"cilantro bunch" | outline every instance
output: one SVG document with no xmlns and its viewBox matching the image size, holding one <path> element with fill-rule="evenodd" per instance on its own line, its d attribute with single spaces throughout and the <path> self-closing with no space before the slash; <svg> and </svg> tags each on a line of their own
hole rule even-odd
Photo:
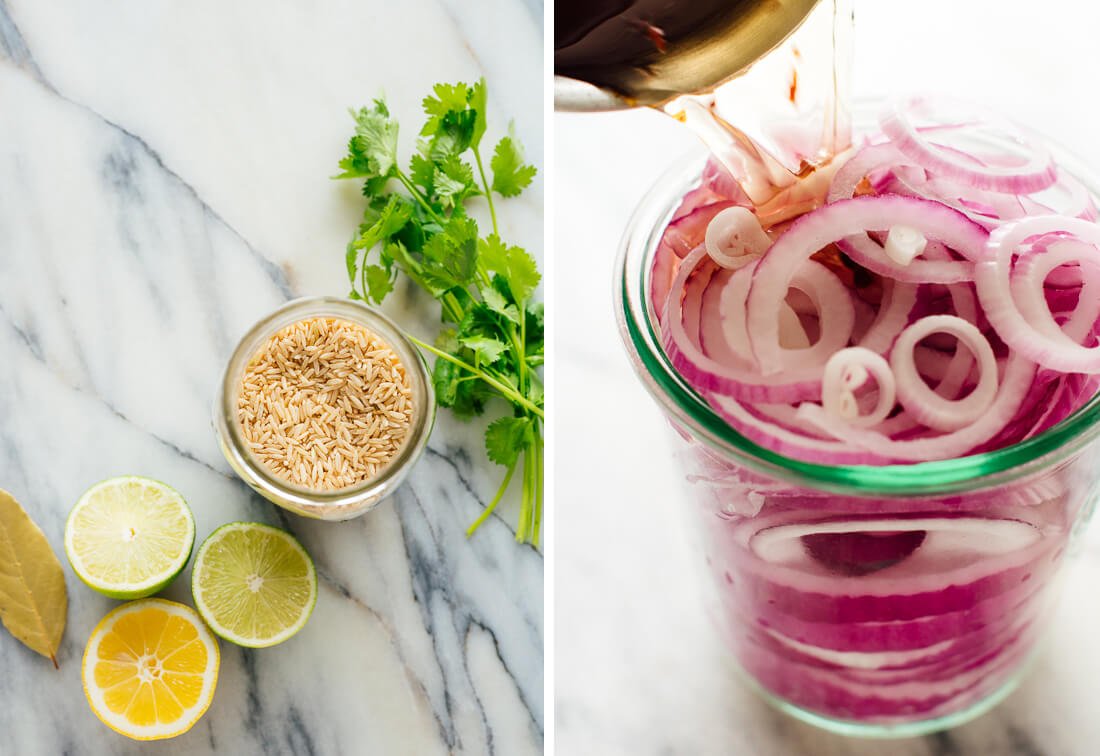
<svg viewBox="0 0 1100 756">
<path fill-rule="evenodd" d="M 382 99 L 352 114 L 357 125 L 336 179 L 362 179 L 367 205 L 357 235 L 347 248 L 346 262 L 353 298 L 380 304 L 393 289 L 398 275 L 406 276 L 440 303 L 443 327 L 433 345 L 411 337 L 414 343 L 437 357 L 432 375 L 438 403 L 463 418 L 482 414 L 491 398 L 504 399 L 511 411 L 488 425 L 485 441 L 488 458 L 506 468 L 502 483 L 488 506 L 467 531 L 471 535 L 495 509 L 522 461 L 522 502 L 516 541 L 538 544 L 543 498 L 543 386 L 539 371 L 544 359 L 544 306 L 531 300 L 541 278 L 534 260 L 523 248 L 506 244 L 499 236 L 494 196 L 515 197 L 531 182 L 537 170 L 524 162 L 522 150 L 512 131 L 495 145 L 489 165 L 493 180 L 488 180 L 480 149 L 486 129 L 486 88 L 484 79 L 474 84 L 437 84 L 422 103 L 427 118 L 407 170 L 398 165 L 398 126 Z M 482 237 L 475 219 L 468 215 L 466 204 L 476 197 L 485 197 L 493 230 Z"/>
</svg>

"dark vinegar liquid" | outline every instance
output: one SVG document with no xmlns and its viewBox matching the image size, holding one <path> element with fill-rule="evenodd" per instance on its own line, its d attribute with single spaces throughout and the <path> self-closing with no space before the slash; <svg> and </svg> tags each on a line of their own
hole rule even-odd
<svg viewBox="0 0 1100 756">
<path fill-rule="evenodd" d="M 707 90 L 743 71 L 794 32 L 818 0 L 557 0 L 555 7 L 555 73 L 611 90 L 640 105 L 656 105 L 681 94 Z"/>
</svg>

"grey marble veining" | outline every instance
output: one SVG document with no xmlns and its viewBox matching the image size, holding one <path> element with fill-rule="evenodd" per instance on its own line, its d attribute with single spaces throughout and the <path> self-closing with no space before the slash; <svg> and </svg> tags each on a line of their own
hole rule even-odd
<svg viewBox="0 0 1100 756">
<path fill-rule="evenodd" d="M 515 27 L 470 39 L 455 20 L 467 11 L 435 3 L 265 3 L 115 4 L 0 1 L 0 483 L 31 511 L 60 555 L 64 517 L 84 487 L 113 474 L 145 474 L 168 481 L 184 494 L 196 514 L 199 540 L 225 521 L 253 518 L 286 527 L 299 537 L 316 561 L 321 580 L 318 605 L 308 626 L 291 641 L 269 650 L 247 651 L 222 643 L 222 672 L 213 706 L 193 731 L 173 741 L 138 746 L 111 732 L 92 716 L 80 688 L 80 657 L 90 629 L 116 603 L 90 592 L 69 572 L 70 611 L 57 671 L 11 639 L 0 635 L 0 754 L 200 753 L 538 753 L 543 740 L 542 556 L 513 542 L 514 501 L 468 542 L 463 531 L 493 491 L 500 472 L 483 457 L 480 426 L 441 415 L 428 450 L 407 484 L 386 504 L 362 519 L 336 524 L 303 520 L 273 508 L 233 477 L 218 451 L 209 422 L 214 390 L 230 349 L 249 324 L 292 295 L 346 292 L 342 251 L 360 208 L 356 187 L 329 181 L 350 127 L 345 110 L 385 91 L 412 139 L 420 98 L 434 81 L 487 76 L 496 132 L 512 117 L 532 156 L 541 162 L 541 102 L 518 84 L 541 77 L 539 47 L 529 45 L 505 61 L 494 53 L 503 37 L 541 40 L 541 15 L 525 2 L 496 3 Z M 501 205 L 503 232 L 534 251 L 541 251 L 541 182 L 526 198 Z M 387 309 L 415 332 L 432 334 L 437 315 L 432 303 L 406 288 Z M 165 594 L 189 604 L 189 570 Z M 419 30 L 424 47 L 414 58 L 402 38 L 408 28 Z"/>
</svg>

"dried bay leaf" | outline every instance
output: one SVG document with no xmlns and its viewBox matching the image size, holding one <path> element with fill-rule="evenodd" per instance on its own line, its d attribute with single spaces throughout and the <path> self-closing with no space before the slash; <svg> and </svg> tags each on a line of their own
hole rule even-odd
<svg viewBox="0 0 1100 756">
<path fill-rule="evenodd" d="M 62 567 L 43 533 L 11 495 L 0 488 L 0 622 L 19 640 L 36 652 L 51 659 L 57 667 L 56 655 L 66 623 L 67 595 Z"/>
</svg>

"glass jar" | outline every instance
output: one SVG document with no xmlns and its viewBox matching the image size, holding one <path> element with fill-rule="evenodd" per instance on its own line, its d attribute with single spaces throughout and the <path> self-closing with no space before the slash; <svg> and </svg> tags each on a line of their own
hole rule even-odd
<svg viewBox="0 0 1100 756">
<path fill-rule="evenodd" d="M 234 471 L 251 487 L 266 499 L 299 515 L 328 520 L 346 520 L 368 512 L 401 484 L 424 450 L 434 422 L 435 398 L 429 370 L 421 354 L 392 321 L 376 309 L 348 299 L 325 297 L 309 297 L 290 301 L 257 323 L 243 336 L 228 362 L 214 408 L 214 426 L 222 452 Z M 265 342 L 277 331 L 297 321 L 316 317 L 340 318 L 363 326 L 389 345 L 405 367 L 412 394 L 414 411 L 408 435 L 402 447 L 377 476 L 358 485 L 333 491 L 318 491 L 298 486 L 274 476 L 248 451 L 237 417 L 237 399 L 243 373 L 248 363 Z"/>
<path fill-rule="evenodd" d="M 656 315 L 649 298 L 652 261 L 665 226 L 683 195 L 699 181 L 705 158 L 701 150 L 669 171 L 642 200 L 624 236 L 615 281 L 616 315 L 632 366 L 674 428 L 673 449 L 687 480 L 684 508 L 698 524 L 700 563 L 705 561 L 710 607 L 740 670 L 768 700 L 800 719 L 844 734 L 877 737 L 909 736 L 944 729 L 979 715 L 1006 696 L 1020 681 L 1058 595 L 1058 577 L 1068 550 L 1095 507 L 1100 479 L 1100 397 L 1037 437 L 996 451 L 951 460 L 892 466 L 830 466 L 797 461 L 756 445 L 731 428 L 681 379 L 662 349 Z M 1099 185 L 1071 157 L 1056 153 L 1056 159 L 1095 193 Z"/>
</svg>

